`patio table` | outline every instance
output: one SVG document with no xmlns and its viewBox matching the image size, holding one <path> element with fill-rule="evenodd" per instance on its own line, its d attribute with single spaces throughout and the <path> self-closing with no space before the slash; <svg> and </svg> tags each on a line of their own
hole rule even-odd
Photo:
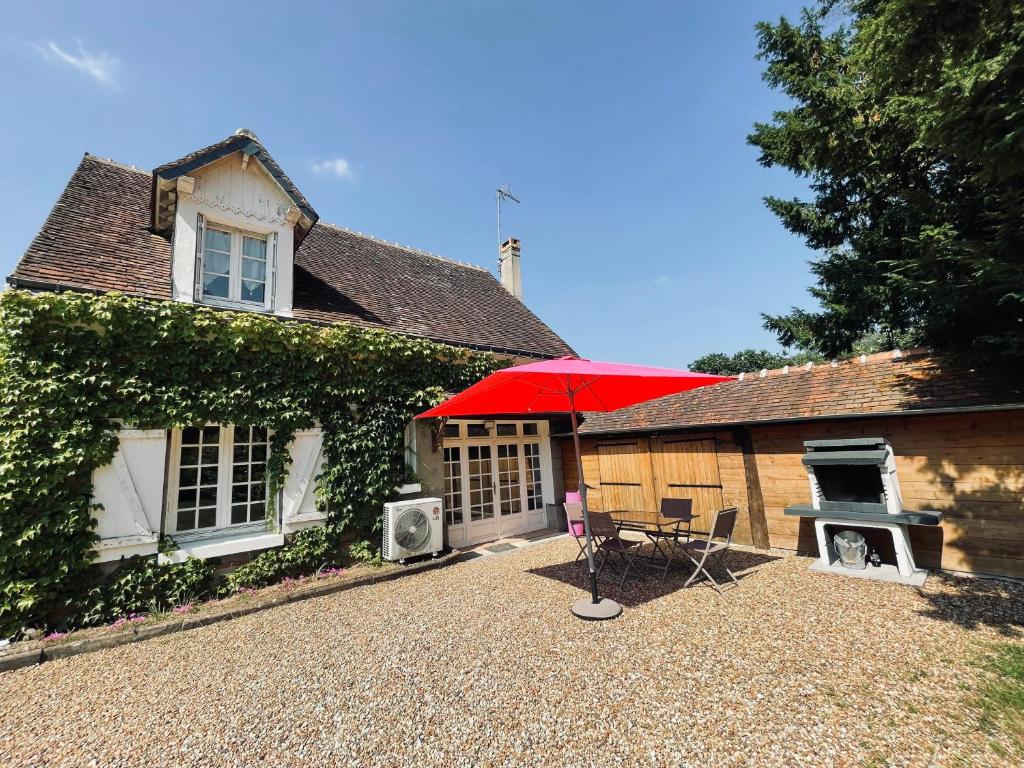
<svg viewBox="0 0 1024 768">
<path fill-rule="evenodd" d="M 663 577 L 672 563 L 672 548 L 667 552 L 660 546 L 660 541 L 671 539 L 673 549 L 679 536 L 684 534 L 687 540 L 690 539 L 693 520 L 700 514 L 693 514 L 683 517 L 658 517 L 654 519 L 647 513 L 623 510 L 618 510 L 610 513 L 619 531 L 632 531 L 642 533 L 654 546 L 649 558 L 646 559 L 647 567 L 660 567 Z M 679 528 L 683 524 L 687 525 L 684 531 Z M 665 564 L 660 566 L 659 561 Z"/>
</svg>

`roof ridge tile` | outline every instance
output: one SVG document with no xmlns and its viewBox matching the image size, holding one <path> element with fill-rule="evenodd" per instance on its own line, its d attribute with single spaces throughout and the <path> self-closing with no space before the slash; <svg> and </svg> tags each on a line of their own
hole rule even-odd
<svg viewBox="0 0 1024 768">
<path fill-rule="evenodd" d="M 108 158 L 85 152 L 83 155 L 83 159 L 87 158 L 91 160 L 115 167 L 125 170 L 131 171 L 146 175 L 150 175 L 150 171 L 136 166 L 124 163 Z"/>
<path fill-rule="evenodd" d="M 427 251 L 395 242 L 389 241 L 339 225 L 320 220 L 318 224 L 358 237 L 389 246 L 399 248 L 413 254 L 423 256 L 485 272 L 490 274 L 490 270 L 482 266 L 454 259 Z"/>
</svg>

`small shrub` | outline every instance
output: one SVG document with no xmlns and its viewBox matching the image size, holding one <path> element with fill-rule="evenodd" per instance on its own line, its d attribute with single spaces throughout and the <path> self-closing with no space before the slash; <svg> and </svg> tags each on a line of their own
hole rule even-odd
<svg viewBox="0 0 1024 768">
<path fill-rule="evenodd" d="M 88 592 L 86 610 L 80 615 L 71 619 L 69 625 L 95 626 L 109 623 L 127 616 L 168 611 L 179 605 L 211 597 L 214 567 L 212 563 L 192 557 L 181 563 L 159 565 L 156 556 L 132 558 Z"/>
<path fill-rule="evenodd" d="M 336 526 L 329 526 L 306 529 L 295 534 L 289 544 L 281 549 L 262 552 L 227 576 L 226 583 L 228 593 L 266 586 L 288 577 L 292 578 L 314 574 L 323 569 L 339 565 L 342 555 L 340 544 L 340 532 Z"/>
<path fill-rule="evenodd" d="M 364 539 L 352 543 L 348 549 L 349 556 L 354 560 L 374 565 L 382 564 L 380 548 L 368 540 Z"/>
</svg>

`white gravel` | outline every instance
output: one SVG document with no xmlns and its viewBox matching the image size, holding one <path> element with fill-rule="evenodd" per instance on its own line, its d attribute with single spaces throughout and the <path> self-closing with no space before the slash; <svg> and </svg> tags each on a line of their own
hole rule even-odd
<svg viewBox="0 0 1024 768">
<path fill-rule="evenodd" d="M 741 587 L 719 596 L 706 587 L 681 590 L 682 575 L 660 584 L 636 580 L 623 592 L 606 590 L 628 606 L 622 618 L 608 623 L 581 623 L 567 609 L 585 584 L 574 543 L 562 539 L 505 555 L 481 558 L 432 572 L 288 605 L 208 627 L 0 675 L 0 766 L 586 766 L 1017 765 L 1020 757 L 996 752 L 1013 748 L 980 730 L 969 690 L 983 672 L 970 662 L 987 641 L 1017 636 L 1024 625 L 1024 588 L 1012 584 L 932 577 L 922 590 L 807 572 L 808 559 L 736 552 L 735 563 L 747 568 Z"/>
</svg>

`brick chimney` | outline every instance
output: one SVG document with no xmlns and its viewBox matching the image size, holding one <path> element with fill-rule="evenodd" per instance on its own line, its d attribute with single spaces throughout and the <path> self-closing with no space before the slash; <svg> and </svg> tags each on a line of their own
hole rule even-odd
<svg viewBox="0 0 1024 768">
<path fill-rule="evenodd" d="M 499 262 L 500 282 L 505 289 L 518 299 L 522 299 L 521 269 L 520 262 L 520 241 L 515 238 L 510 238 L 500 245 L 499 256 Z"/>
</svg>

